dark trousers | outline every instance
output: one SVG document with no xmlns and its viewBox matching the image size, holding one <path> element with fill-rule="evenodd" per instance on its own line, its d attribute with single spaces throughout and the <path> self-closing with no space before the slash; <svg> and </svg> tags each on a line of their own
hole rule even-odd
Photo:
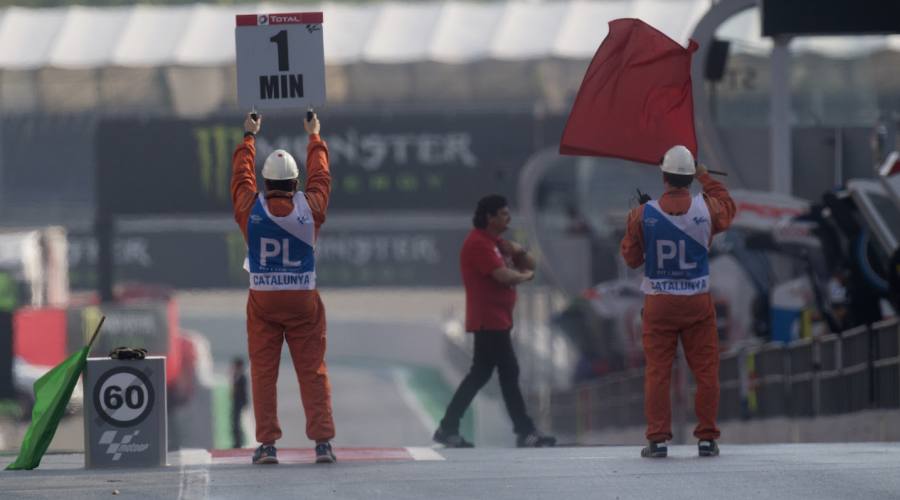
<svg viewBox="0 0 900 500">
<path fill-rule="evenodd" d="M 0 311 L 0 400 L 7 399 L 12 400 L 16 398 L 16 393 L 14 384 L 13 367 L 14 352 L 13 343 L 13 316 L 12 312 L 6 311 Z M 30 409 L 28 415 L 30 418 Z"/>
<path fill-rule="evenodd" d="M 495 365 L 497 368 L 502 395 L 516 434 L 526 434 L 535 431 L 534 424 L 528 415 L 519 385 L 519 366 L 512 346 L 510 330 L 501 331 L 479 331 L 474 333 L 474 350 L 473 363 L 470 370 L 457 389 L 440 424 L 441 428 L 448 433 L 455 434 L 459 432 L 460 420 L 477 393 L 490 380 Z"/>
<path fill-rule="evenodd" d="M 244 442 L 244 437 L 241 422 L 241 415 L 242 407 L 232 410 L 231 419 L 232 435 L 234 448 L 241 448 Z"/>
</svg>

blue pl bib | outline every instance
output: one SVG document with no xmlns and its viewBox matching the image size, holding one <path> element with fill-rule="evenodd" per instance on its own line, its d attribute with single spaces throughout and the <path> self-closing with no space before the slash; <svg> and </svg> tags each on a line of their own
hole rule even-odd
<svg viewBox="0 0 900 500">
<path fill-rule="evenodd" d="M 641 288 L 645 294 L 693 295 L 709 292 L 709 273 L 708 256 L 711 227 L 710 213 L 701 193 L 692 198 L 691 206 L 687 213 L 675 216 L 666 214 L 655 200 L 644 204 L 642 224 L 643 228 L 645 256 L 644 277 Z"/>
<path fill-rule="evenodd" d="M 250 275 L 250 288 L 254 290 L 274 291 L 279 290 L 311 290 L 316 288 L 315 257 L 315 223 L 304 193 L 298 191 L 293 198 L 294 209 L 288 216 L 278 217 L 269 212 L 263 194 L 259 195 L 250 214 L 247 227 L 248 245 L 248 268 Z"/>
</svg>

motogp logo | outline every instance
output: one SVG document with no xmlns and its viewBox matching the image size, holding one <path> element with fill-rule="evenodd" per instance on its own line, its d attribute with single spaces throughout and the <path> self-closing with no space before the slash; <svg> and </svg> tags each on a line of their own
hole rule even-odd
<svg viewBox="0 0 900 500">
<path fill-rule="evenodd" d="M 259 15 L 258 18 L 258 25 L 263 26 L 265 26 L 269 24 L 269 19 L 267 15 Z"/>
<path fill-rule="evenodd" d="M 112 455 L 112 461 L 119 461 L 124 453 L 141 453 L 145 451 L 149 448 L 149 443 L 139 443 L 133 442 L 135 437 L 139 435 L 140 431 L 135 431 L 132 433 L 124 433 L 119 441 L 115 440 L 119 431 L 106 431 L 101 437 L 98 444 L 108 446 L 104 454 Z"/>
</svg>

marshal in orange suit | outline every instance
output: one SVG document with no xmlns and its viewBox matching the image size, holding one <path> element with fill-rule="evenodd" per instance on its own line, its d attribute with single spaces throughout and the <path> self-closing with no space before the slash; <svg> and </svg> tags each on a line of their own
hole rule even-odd
<svg viewBox="0 0 900 500">
<path fill-rule="evenodd" d="M 316 463 L 330 463 L 336 460 L 330 441 L 335 435 L 329 380 L 325 363 L 326 341 L 326 312 L 316 287 L 315 246 L 320 227 L 325 221 L 331 186 L 327 145 L 319 136 L 320 122 L 314 114 L 303 124 L 308 136 L 305 190 L 299 191 L 299 170 L 293 157 L 285 150 L 276 150 L 267 157 L 262 170 L 266 191 L 258 193 L 255 172 L 255 138 L 261 127 L 262 116 L 249 113 L 244 121 L 245 139 L 234 151 L 231 191 L 235 219 L 243 234 L 248 247 L 249 295 L 247 305 L 247 327 L 253 406 L 256 424 L 256 439 L 260 444 L 253 456 L 253 464 L 278 464 L 275 442 L 283 435 L 277 415 L 276 385 L 283 343 L 287 343 L 301 390 L 301 398 L 307 421 L 306 436 L 316 442 Z"/>
<path fill-rule="evenodd" d="M 670 389 L 671 373 L 679 339 L 696 382 L 695 410 L 698 420 L 694 435 L 698 440 L 698 455 L 716 456 L 720 453 L 716 442 L 720 434 L 716 424 L 719 400 L 719 350 L 715 311 L 709 289 L 709 249 L 713 235 L 726 230 L 735 216 L 735 205 L 724 185 L 710 177 L 705 167 L 697 164 L 688 148 L 679 145 L 667 150 L 661 166 L 666 191 L 660 199 L 648 201 L 630 211 L 620 250 L 625 261 L 632 269 L 644 265 L 644 276 L 642 287 L 645 297 L 642 319 L 643 330 L 642 341 L 646 360 L 645 377 L 645 414 L 647 421 L 646 437 L 649 443 L 642 451 L 642 456 L 659 458 L 667 456 L 666 442 L 672 439 Z M 695 177 L 701 183 L 703 192 L 693 197 L 688 189 Z"/>
</svg>

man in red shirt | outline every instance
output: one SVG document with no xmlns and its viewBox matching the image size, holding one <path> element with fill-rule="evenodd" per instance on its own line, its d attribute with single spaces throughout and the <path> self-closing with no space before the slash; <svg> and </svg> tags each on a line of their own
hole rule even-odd
<svg viewBox="0 0 900 500">
<path fill-rule="evenodd" d="M 489 380 L 496 365 L 503 398 L 513 423 L 518 447 L 539 447 L 555 445 L 555 438 L 539 434 L 528 414 L 518 383 L 519 369 L 511 339 L 512 314 L 516 299 L 515 285 L 534 279 L 535 258 L 515 242 L 505 240 L 499 237 L 508 227 L 511 217 L 506 199 L 499 195 L 489 195 L 479 201 L 473 219 L 474 228 L 468 235 L 463 245 L 460 256 L 461 272 L 466 293 L 466 331 L 474 333 L 474 347 L 473 364 L 454 395 L 433 438 L 437 442 L 449 447 L 474 447 L 459 434 L 460 419 L 477 393 Z"/>
</svg>

